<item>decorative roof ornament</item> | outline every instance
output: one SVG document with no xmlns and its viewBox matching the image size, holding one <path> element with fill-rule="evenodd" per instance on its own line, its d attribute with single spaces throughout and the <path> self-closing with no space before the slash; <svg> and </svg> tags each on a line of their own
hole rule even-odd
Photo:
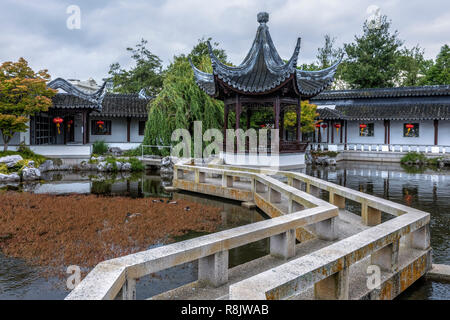
<svg viewBox="0 0 450 320">
<path fill-rule="evenodd" d="M 148 96 L 144 88 L 142 88 L 139 92 L 139 99 L 150 100 L 153 98 L 149 96 Z"/>
<path fill-rule="evenodd" d="M 260 12 L 257 16 L 257 20 L 259 24 L 255 38 L 251 48 L 243 61 L 240 65 L 235 67 L 226 65 L 219 60 L 214 53 L 210 43 L 208 40 L 208 48 L 213 70 L 212 74 L 204 72 L 196 68 L 190 60 L 196 82 L 207 94 L 216 97 L 222 97 L 225 95 L 223 87 L 242 94 L 267 94 L 290 83 L 288 82 L 294 81 L 295 95 L 304 98 L 309 98 L 315 96 L 331 84 L 340 61 L 329 68 L 323 70 L 310 72 L 312 71 L 297 70 L 297 63 L 301 42 L 299 37 L 291 57 L 288 61 L 282 60 L 277 51 L 271 38 L 267 24 L 270 15 L 266 12 Z"/>
<path fill-rule="evenodd" d="M 102 110 L 102 103 L 106 93 L 106 86 L 107 82 L 104 82 L 98 91 L 92 94 L 85 93 L 72 84 L 66 80 L 61 78 L 57 78 L 46 85 L 53 90 L 61 89 L 69 94 L 79 98 L 90 102 L 95 105 L 98 110 Z"/>
</svg>

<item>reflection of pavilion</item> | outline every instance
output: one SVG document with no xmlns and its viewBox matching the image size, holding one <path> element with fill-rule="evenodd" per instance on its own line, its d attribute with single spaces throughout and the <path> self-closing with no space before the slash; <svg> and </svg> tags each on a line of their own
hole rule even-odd
<svg viewBox="0 0 450 320">
<path fill-rule="evenodd" d="M 234 67 L 226 65 L 215 56 L 209 43 L 209 49 L 213 70 L 213 74 L 202 72 L 192 65 L 197 83 L 206 93 L 213 97 L 224 101 L 225 107 L 225 112 L 224 130 L 227 130 L 229 113 L 234 111 L 236 128 L 240 128 L 241 114 L 245 113 L 247 120 L 247 130 L 250 126 L 250 117 L 260 108 L 273 108 L 273 120 L 275 129 L 280 129 L 280 154 L 303 154 L 307 146 L 307 142 L 302 142 L 301 131 L 301 101 L 314 97 L 331 84 L 338 65 L 338 63 L 329 68 L 319 71 L 305 71 L 297 69 L 297 61 L 300 48 L 300 38 L 298 40 L 293 54 L 289 61 L 283 61 L 279 55 L 272 41 L 267 24 L 269 17 L 268 13 L 258 13 L 259 27 L 253 45 L 241 65 Z M 284 115 L 289 110 L 295 111 L 297 115 L 295 133 L 292 138 L 285 134 L 284 121 Z"/>
</svg>

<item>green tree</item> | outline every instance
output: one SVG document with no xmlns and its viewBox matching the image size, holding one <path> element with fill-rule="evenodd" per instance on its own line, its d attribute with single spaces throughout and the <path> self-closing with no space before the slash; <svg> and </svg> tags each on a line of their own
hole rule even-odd
<svg viewBox="0 0 450 320">
<path fill-rule="evenodd" d="M 315 129 L 315 119 L 320 115 L 316 112 L 317 108 L 317 105 L 311 104 L 306 100 L 301 102 L 301 132 L 305 133 L 313 132 Z M 284 125 L 286 129 L 295 127 L 296 123 L 297 116 L 295 111 L 289 111 L 285 114 L 285 118 Z"/>
<path fill-rule="evenodd" d="M 118 62 L 111 64 L 108 74 L 109 74 L 114 86 L 114 91 L 120 93 L 134 93 L 138 92 L 142 89 L 144 89 L 148 95 L 156 95 L 161 89 L 163 79 L 162 72 L 162 63 L 161 59 L 147 48 L 148 41 L 143 39 L 134 48 L 127 48 L 126 50 L 131 53 L 131 57 L 136 64 L 128 70 L 122 68 Z"/>
<path fill-rule="evenodd" d="M 415 86 L 420 85 L 422 79 L 426 74 L 433 63 L 433 60 L 428 60 L 424 58 L 424 50 L 417 45 L 411 49 L 405 48 L 401 50 L 397 60 L 399 71 L 399 77 L 397 81 L 398 85 L 403 86 Z"/>
<path fill-rule="evenodd" d="M 345 67 L 342 74 L 342 79 L 349 83 L 350 87 L 355 88 L 366 88 L 389 87 L 393 87 L 399 71 L 398 58 L 403 41 L 399 40 L 397 31 L 390 33 L 390 27 L 391 23 L 386 16 L 382 16 L 378 24 L 373 27 L 367 21 L 364 23 L 362 36 L 355 36 L 355 42 L 350 44 L 345 44 L 344 47 L 347 57 L 345 63 Z"/>
<path fill-rule="evenodd" d="M 212 67 L 208 53 L 206 41 L 201 39 L 188 56 L 182 55 L 174 57 L 174 61 L 168 68 L 165 73 L 165 77 L 161 91 L 155 99 L 150 102 L 149 111 L 149 117 L 146 127 L 144 141 L 143 143 L 147 145 L 172 145 L 171 136 L 173 131 L 180 128 L 187 129 L 193 137 L 193 129 L 194 121 L 202 121 L 204 130 L 215 128 L 219 129 L 223 128 L 223 119 L 224 115 L 223 106 L 223 102 L 214 99 L 210 97 L 199 88 L 194 79 L 194 75 L 188 59 L 191 58 L 196 67 L 206 72 L 212 72 Z M 214 53 L 225 63 L 226 55 L 223 50 L 217 48 L 217 44 L 214 44 Z"/>
<path fill-rule="evenodd" d="M 34 71 L 28 66 L 28 62 L 23 58 L 19 58 L 18 62 L 5 62 L 1 64 L 0 69 L 0 131 L 3 139 L 4 147 L 4 151 L 7 151 L 8 145 L 15 133 L 27 131 L 28 126 L 29 117 L 40 112 L 46 112 L 52 104 L 51 98 L 56 94 L 56 90 L 51 89 L 47 87 L 46 83 L 50 78 L 47 70 Z"/>
<path fill-rule="evenodd" d="M 442 46 L 434 64 L 430 67 L 426 75 L 423 80 L 423 84 L 430 85 L 450 84 L 450 49 L 449 45 L 445 44 L 446 45 Z"/>
<path fill-rule="evenodd" d="M 336 48 L 335 42 L 337 38 L 332 37 L 327 33 L 324 37 L 324 47 L 318 48 L 318 52 L 317 57 L 319 69 L 323 69 L 327 68 L 331 66 L 339 60 L 343 54 L 343 48 Z"/>
</svg>

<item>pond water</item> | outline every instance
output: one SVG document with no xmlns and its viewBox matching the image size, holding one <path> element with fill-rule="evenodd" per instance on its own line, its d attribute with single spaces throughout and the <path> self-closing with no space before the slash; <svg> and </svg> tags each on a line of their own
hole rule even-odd
<svg viewBox="0 0 450 320">
<path fill-rule="evenodd" d="M 347 187 L 411 206 L 431 213 L 431 227 L 433 254 L 433 263 L 450 264 L 449 233 L 450 213 L 450 171 L 415 170 L 410 173 L 399 165 L 382 165 L 351 162 L 340 162 L 336 168 L 306 168 L 306 173 Z M 149 173 L 136 175 L 100 176 L 84 173 L 52 173 L 43 184 L 39 183 L 23 186 L 8 186 L 12 190 L 21 190 L 30 192 L 60 194 L 71 193 L 111 195 L 117 195 L 133 197 L 164 197 L 177 199 L 181 198 L 214 206 L 221 209 L 222 221 L 219 230 L 228 229 L 262 220 L 266 218 L 261 211 L 249 210 L 243 208 L 236 202 L 185 193 L 169 194 L 165 193 L 159 176 Z M 39 268 L 31 267 L 19 259 L 7 258 L 0 254 L 0 299 L 63 299 L 68 293 L 64 279 L 51 278 L 47 279 L 41 277 Z M 184 265 L 165 270 L 139 280 L 137 284 L 137 298 L 142 299 L 196 280 L 197 270 L 197 263 L 189 263 Z M 450 299 L 450 284 L 424 280 L 420 280 L 401 295 L 398 299 Z M 267 254 L 269 250 L 269 241 L 265 239 L 230 251 L 230 265 L 234 266 Z M 175 240 L 179 241 L 203 235 L 198 233 L 191 233 Z"/>
</svg>

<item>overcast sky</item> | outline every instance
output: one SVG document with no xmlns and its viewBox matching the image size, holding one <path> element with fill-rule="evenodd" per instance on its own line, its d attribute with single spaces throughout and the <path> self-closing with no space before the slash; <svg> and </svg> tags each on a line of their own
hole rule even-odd
<svg viewBox="0 0 450 320">
<path fill-rule="evenodd" d="M 211 37 L 225 49 L 232 63 L 239 64 L 245 56 L 251 45 L 258 25 L 256 18 L 257 12 L 266 11 L 270 14 L 269 28 L 275 44 L 282 58 L 288 59 L 292 54 L 298 36 L 302 38 L 302 47 L 299 58 L 299 64 L 314 61 L 318 49 L 323 43 L 323 36 L 328 33 L 337 38 L 337 45 L 352 42 L 355 34 L 361 34 L 364 20 L 370 15 L 368 7 L 375 5 L 392 20 L 392 28 L 398 30 L 400 37 L 409 48 L 417 44 L 423 47 L 427 58 L 434 58 L 442 45 L 450 42 L 450 0 L 388 0 L 384 1 L 348 0 L 186 0 L 99 0 L 92 1 L 59 0 L 0 0 L 0 62 L 14 60 L 24 56 L 35 70 L 47 68 L 53 78 L 59 77 L 85 80 L 92 76 L 98 83 L 106 76 L 111 63 L 119 62 L 124 66 L 131 66 L 131 61 L 125 48 L 137 44 L 142 37 L 148 40 L 151 51 L 159 56 L 167 66 L 175 55 L 189 52 L 200 37 Z M 81 10 L 81 28 L 70 30 L 66 22 L 70 15 L 65 12 L 70 5 L 77 5 Z"/>
</svg>

